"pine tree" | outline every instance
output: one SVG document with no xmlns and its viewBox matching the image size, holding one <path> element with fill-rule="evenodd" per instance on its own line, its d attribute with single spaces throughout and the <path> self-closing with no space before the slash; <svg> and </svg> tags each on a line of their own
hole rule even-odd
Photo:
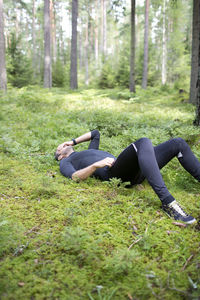
<svg viewBox="0 0 200 300">
<path fill-rule="evenodd" d="M 44 0 L 44 87 L 47 88 L 51 88 L 52 86 L 52 78 L 51 59 L 51 35 L 50 16 L 50 0 Z"/>
<path fill-rule="evenodd" d="M 196 84 L 198 76 L 198 56 L 199 44 L 198 46 L 199 40 L 199 29 L 200 19 L 199 12 L 200 14 L 199 8 L 199 4 L 197 0 L 193 0 L 193 20 L 192 39 L 192 56 L 191 67 L 190 86 L 190 103 L 196 104 L 197 100 L 197 94 L 198 90 L 196 86 Z"/>
<path fill-rule="evenodd" d="M 71 47 L 71 56 L 70 75 L 70 85 L 71 89 L 76 89 L 78 88 L 77 69 L 77 27 L 78 9 L 78 0 L 72 0 L 72 28 Z"/>
<path fill-rule="evenodd" d="M 131 47 L 130 64 L 130 92 L 135 92 L 135 0 L 131 0 Z"/>
<path fill-rule="evenodd" d="M 144 39 L 144 56 L 143 69 L 142 86 L 143 89 L 146 89 L 147 85 L 147 81 L 148 67 L 148 40 L 149 22 L 149 1 L 151 0 L 146 0 L 145 3 L 145 22 Z"/>
<path fill-rule="evenodd" d="M 0 89 L 6 91 L 7 87 L 7 78 L 6 71 L 5 54 L 5 45 L 4 28 L 3 11 L 3 0 L 0 0 Z"/>
</svg>

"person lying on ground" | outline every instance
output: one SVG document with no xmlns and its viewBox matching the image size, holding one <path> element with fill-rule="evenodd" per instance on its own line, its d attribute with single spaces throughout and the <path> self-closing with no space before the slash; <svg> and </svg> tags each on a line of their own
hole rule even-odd
<svg viewBox="0 0 200 300">
<path fill-rule="evenodd" d="M 186 223 L 191 224 L 195 222 L 195 218 L 185 212 L 168 190 L 164 182 L 160 171 L 172 158 L 177 157 L 181 165 L 196 179 L 200 182 L 200 163 L 191 150 L 188 144 L 181 138 L 173 138 L 154 147 L 150 139 L 146 138 L 141 138 L 131 144 L 121 152 L 117 158 L 107 152 L 99 150 L 100 134 L 98 130 L 93 130 L 75 139 L 63 143 L 58 146 L 55 155 L 56 160 L 60 161 L 60 171 L 64 176 L 76 181 L 85 180 L 91 175 L 101 180 L 106 181 L 114 177 L 119 179 L 123 182 L 129 182 L 133 185 L 142 183 L 146 178 L 162 203 L 162 208 L 168 216 Z M 90 141 L 88 149 L 77 153 L 72 146 L 86 141 Z"/>
</svg>

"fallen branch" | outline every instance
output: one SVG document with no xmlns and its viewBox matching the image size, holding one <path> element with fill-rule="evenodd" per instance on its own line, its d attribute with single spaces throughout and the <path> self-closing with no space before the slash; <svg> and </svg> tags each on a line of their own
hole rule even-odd
<svg viewBox="0 0 200 300">
<path fill-rule="evenodd" d="M 173 224 L 180 227 L 186 227 L 187 225 L 182 223 L 176 222 L 172 222 L 172 224 Z"/>
<path fill-rule="evenodd" d="M 135 241 L 129 246 L 128 250 L 130 250 L 132 247 L 134 245 L 140 241 L 143 237 L 141 237 Z"/>
<path fill-rule="evenodd" d="M 28 231 L 23 234 L 26 235 L 27 235 L 33 232 L 37 232 L 39 228 L 39 226 L 35 226 L 29 230 Z"/>
<path fill-rule="evenodd" d="M 188 264 L 190 262 L 194 255 L 192 254 L 187 260 L 182 269 L 180 270 L 184 271 Z"/>
</svg>

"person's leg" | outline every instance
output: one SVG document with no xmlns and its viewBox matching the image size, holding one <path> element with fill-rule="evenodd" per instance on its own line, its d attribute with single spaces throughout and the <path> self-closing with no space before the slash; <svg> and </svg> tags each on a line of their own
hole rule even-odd
<svg viewBox="0 0 200 300">
<path fill-rule="evenodd" d="M 174 138 L 159 145 L 155 147 L 154 148 L 156 159 L 158 163 L 160 169 L 164 167 L 169 161 L 175 157 L 177 157 L 179 161 L 186 171 L 187 171 L 195 178 L 200 182 L 200 163 L 191 150 L 188 144 L 181 138 Z"/>
<path fill-rule="evenodd" d="M 176 220 L 180 220 L 190 224 L 196 221 L 192 216 L 187 215 L 169 192 L 166 187 L 161 175 L 159 168 L 161 168 L 169 162 L 174 156 L 178 155 L 184 168 L 188 170 L 195 178 L 199 178 L 200 164 L 194 155 L 191 151 L 188 145 L 182 140 L 178 139 L 164 143 L 154 148 L 153 147 L 151 142 L 148 138 L 144 138 L 135 142 L 135 146 L 137 147 L 137 152 L 139 165 L 142 172 L 145 176 L 152 187 L 162 202 L 162 208 L 168 215 Z M 189 165 L 187 159 L 191 159 L 192 162 L 192 166 Z M 197 162 L 198 162 L 197 167 L 195 167 Z"/>
<path fill-rule="evenodd" d="M 177 203 L 174 198 L 169 192 L 163 180 L 159 167 L 162 168 L 170 160 L 174 157 L 176 152 L 168 154 L 170 147 L 168 147 L 168 150 L 165 155 L 165 151 L 164 143 L 154 149 L 150 140 L 146 138 L 142 138 L 129 146 L 120 154 L 115 163 L 110 169 L 110 176 L 120 178 L 124 181 L 130 181 L 133 183 L 137 183 L 138 174 L 141 174 L 146 178 L 153 189 L 162 202 L 162 206 L 166 213 L 177 220 L 183 221 L 187 223 L 192 223 L 196 221 L 192 216 L 188 216 Z"/>
<path fill-rule="evenodd" d="M 112 177 L 120 178 L 123 182 L 127 182 L 129 181 L 134 184 L 135 182 L 135 178 L 139 176 L 138 175 L 140 172 L 137 155 L 136 151 L 132 144 L 131 144 L 120 153 L 113 165 L 109 170 L 109 175 L 112 179 Z"/>
<path fill-rule="evenodd" d="M 170 202 L 174 200 L 174 198 L 168 191 L 162 178 L 156 158 L 155 154 L 154 149 L 150 140 L 146 138 L 138 139 L 134 144 L 129 145 L 117 158 L 114 164 L 109 171 L 111 177 L 121 178 L 123 182 L 127 181 L 131 181 L 132 184 L 136 184 L 142 182 L 138 179 L 146 178 L 160 199 L 161 201 Z"/>
<path fill-rule="evenodd" d="M 137 149 L 137 153 L 139 166 L 142 173 L 145 177 L 159 198 L 162 202 L 163 203 L 168 203 L 173 202 L 174 198 L 170 193 L 167 188 L 163 180 L 161 173 L 160 174 L 161 159 L 159 159 L 160 165 L 159 167 L 153 146 L 151 142 L 148 138 L 141 138 L 134 143 Z"/>
</svg>

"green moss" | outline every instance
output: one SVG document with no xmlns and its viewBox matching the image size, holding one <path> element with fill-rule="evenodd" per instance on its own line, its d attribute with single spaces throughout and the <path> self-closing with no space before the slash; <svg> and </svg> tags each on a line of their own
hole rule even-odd
<svg viewBox="0 0 200 300">
<path fill-rule="evenodd" d="M 58 163 L 52 158 L 56 146 L 60 143 L 94 128 L 101 130 L 101 149 L 112 152 L 116 157 L 121 150 L 134 140 L 143 136 L 149 136 L 155 145 L 171 137 L 178 136 L 185 138 L 199 159 L 199 129 L 192 126 L 194 115 L 194 107 L 187 103 L 183 103 L 179 97 L 171 91 L 151 89 L 144 91 L 138 88 L 136 94 L 132 95 L 126 90 L 83 90 L 72 92 L 59 89 L 48 91 L 38 88 L 27 87 L 20 89 L 10 89 L 6 95 L 1 97 L 0 128 L 1 133 L 0 164 L 0 245 L 0 299 L 7 299 L 120 299 L 198 299 L 200 295 L 199 235 L 198 227 L 192 226 L 184 228 L 177 226 L 163 214 L 159 201 L 146 181 L 139 187 L 127 189 L 116 180 L 106 183 L 91 178 L 79 184 L 63 177 L 59 172 Z M 195 217 L 199 220 L 199 184 L 181 168 L 175 159 L 162 172 L 166 184 L 177 200 Z M 77 146 L 77 150 L 85 149 L 86 145 L 82 144 Z"/>
</svg>

